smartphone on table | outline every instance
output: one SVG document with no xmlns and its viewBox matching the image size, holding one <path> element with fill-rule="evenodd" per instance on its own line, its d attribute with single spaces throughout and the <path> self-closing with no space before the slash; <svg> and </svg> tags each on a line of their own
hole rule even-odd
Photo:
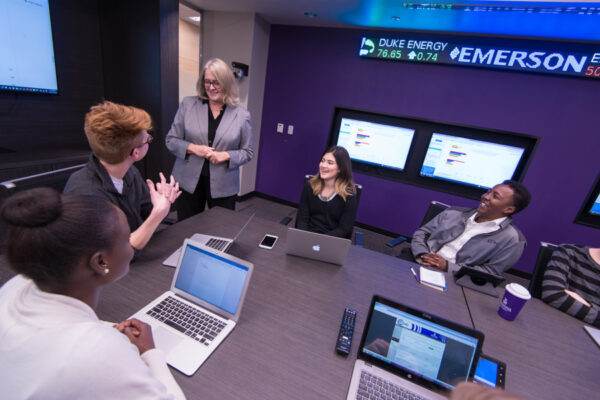
<svg viewBox="0 0 600 400">
<path fill-rule="evenodd" d="M 483 354 L 479 357 L 479 360 L 473 380 L 474 382 L 484 384 L 493 387 L 504 388 L 505 386 L 506 364 L 503 362 Z"/>
<path fill-rule="evenodd" d="M 278 237 L 274 235 L 266 234 L 258 246 L 261 248 L 266 249 L 272 249 L 274 245 L 278 238 Z"/>
</svg>

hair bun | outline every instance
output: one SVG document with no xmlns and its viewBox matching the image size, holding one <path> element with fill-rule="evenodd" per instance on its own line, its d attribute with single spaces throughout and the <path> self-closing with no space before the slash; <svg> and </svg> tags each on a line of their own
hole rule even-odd
<svg viewBox="0 0 600 400">
<path fill-rule="evenodd" d="M 0 213 L 1 217 L 9 224 L 14 226 L 29 227 L 35 227 L 48 225 L 57 219 L 62 213 L 62 201 L 61 196 L 56 190 L 49 188 L 36 188 L 27 191 L 19 192 L 11 196 L 4 201 Z"/>
</svg>

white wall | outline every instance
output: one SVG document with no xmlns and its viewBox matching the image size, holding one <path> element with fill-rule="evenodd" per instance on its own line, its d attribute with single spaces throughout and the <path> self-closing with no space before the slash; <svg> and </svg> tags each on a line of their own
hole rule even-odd
<svg viewBox="0 0 600 400">
<path fill-rule="evenodd" d="M 200 36 L 200 31 L 199 27 L 180 18 L 179 21 L 179 101 L 181 102 L 183 97 L 197 95 L 196 84 L 199 78 Z"/>
<path fill-rule="evenodd" d="M 252 161 L 241 168 L 239 196 L 254 191 L 255 187 L 256 173 L 260 136 L 262 109 L 266 71 L 270 25 L 253 13 L 241 13 L 207 11 L 203 12 L 203 63 L 214 57 L 222 59 L 230 65 L 233 60 L 249 65 L 249 76 L 237 81 L 240 88 L 240 104 L 251 112 L 253 137 L 255 155 Z"/>
</svg>

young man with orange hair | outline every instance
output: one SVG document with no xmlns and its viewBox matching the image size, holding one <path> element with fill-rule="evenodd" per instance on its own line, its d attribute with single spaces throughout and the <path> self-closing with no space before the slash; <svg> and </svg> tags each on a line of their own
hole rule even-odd
<svg viewBox="0 0 600 400">
<path fill-rule="evenodd" d="M 161 182 L 155 184 L 149 180 L 144 183 L 140 173 L 132 164 L 144 158 L 152 141 L 152 137 L 148 132 L 152 127 L 152 122 L 148 113 L 138 108 L 105 101 L 92 107 L 86 115 L 84 128 L 92 153 L 86 166 L 71 175 L 64 189 L 65 194 L 70 193 L 102 197 L 119 207 L 126 215 L 131 232 L 130 243 L 134 249 L 140 250 L 145 246 L 160 223 L 169 212 L 171 205 L 181 193 L 179 186 L 172 176 L 167 184 L 164 174 L 160 173 Z"/>
</svg>

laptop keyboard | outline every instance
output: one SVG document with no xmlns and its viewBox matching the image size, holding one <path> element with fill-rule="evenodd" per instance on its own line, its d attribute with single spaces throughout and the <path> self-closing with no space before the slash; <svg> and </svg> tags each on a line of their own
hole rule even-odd
<svg viewBox="0 0 600 400">
<path fill-rule="evenodd" d="M 199 342 L 208 346 L 222 330 L 226 324 L 210 315 L 195 308 L 171 296 L 168 296 L 158 304 L 147 312 L 148 315 L 174 328 Z"/>
<path fill-rule="evenodd" d="M 412 392 L 377 376 L 369 373 L 365 371 L 361 371 L 359 386 L 356 397 L 357 400 L 397 400 L 401 399 L 418 400 L 424 400 L 426 399 Z"/>
<path fill-rule="evenodd" d="M 206 242 L 206 246 L 218 250 L 222 250 L 226 247 L 229 242 L 230 241 L 226 240 L 211 238 Z"/>
</svg>

